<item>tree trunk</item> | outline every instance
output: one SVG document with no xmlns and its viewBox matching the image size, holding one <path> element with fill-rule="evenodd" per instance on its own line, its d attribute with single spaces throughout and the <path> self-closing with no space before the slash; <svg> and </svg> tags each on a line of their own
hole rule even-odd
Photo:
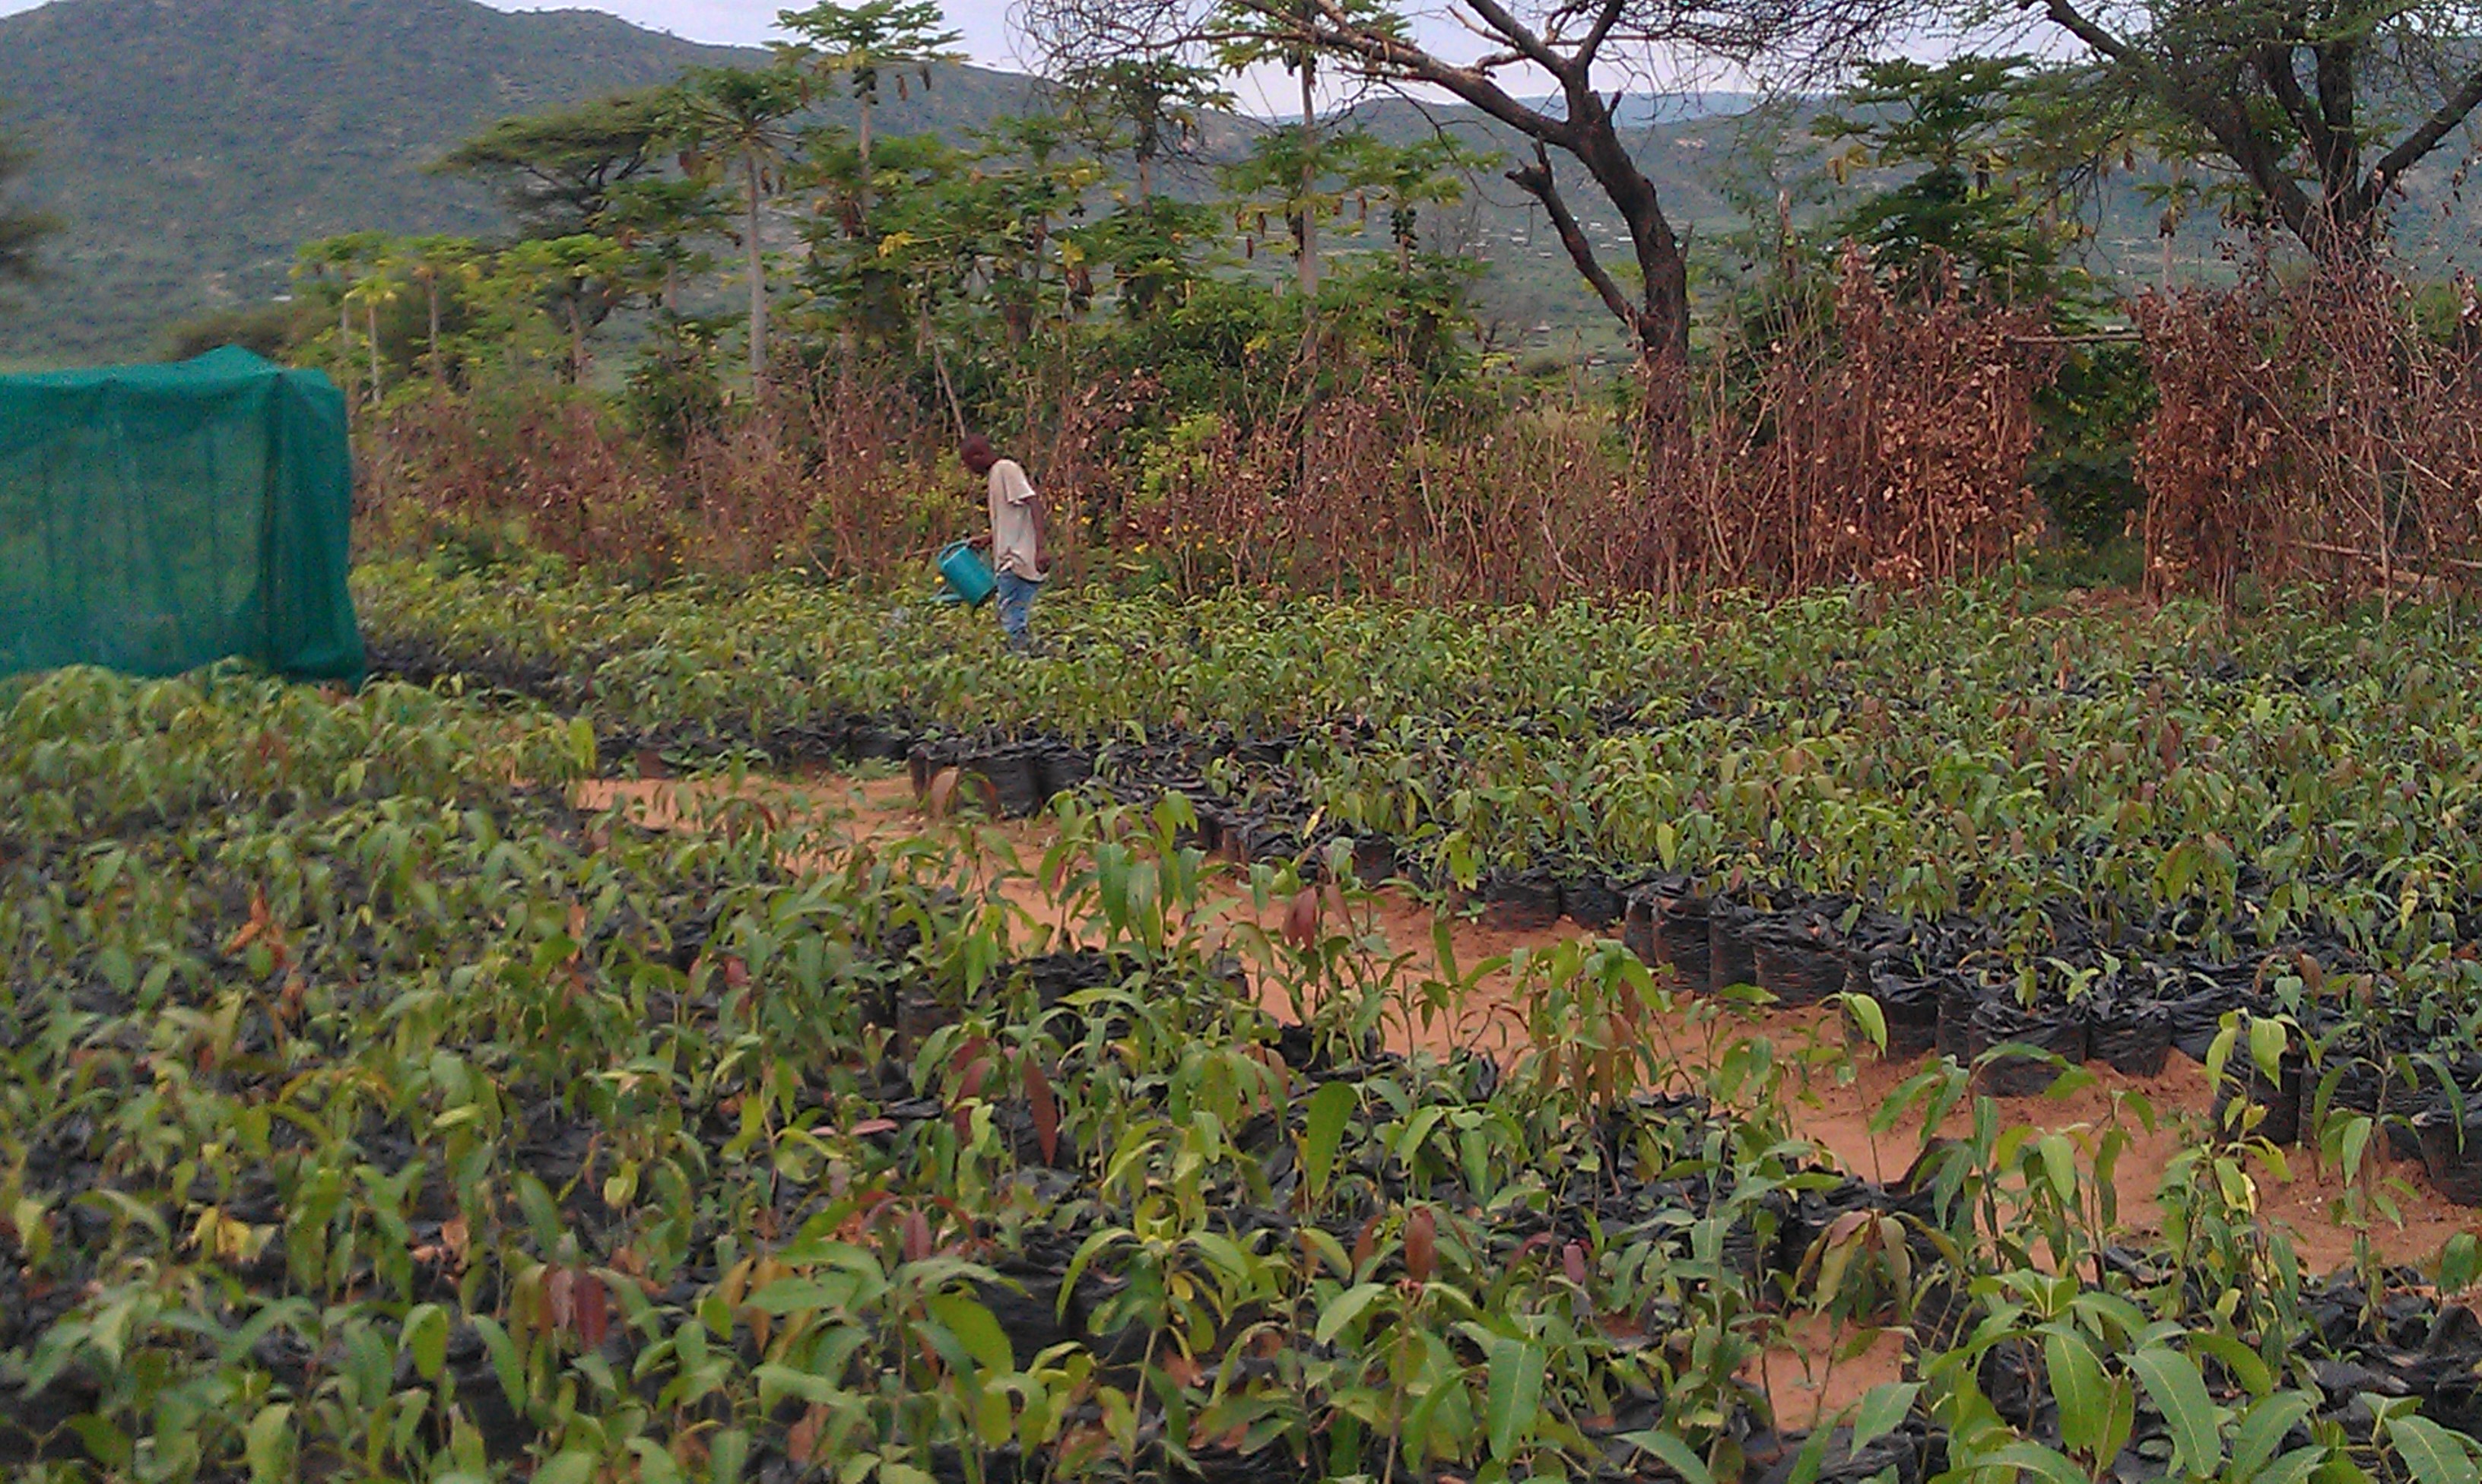
<svg viewBox="0 0 2482 1484">
<path fill-rule="evenodd" d="M 440 350 L 440 316 L 437 281 L 436 273 L 426 281 L 428 303 L 428 329 L 429 356 L 432 374 L 436 382 L 444 379 Z"/>
<path fill-rule="evenodd" d="M 1317 226 L 1310 199 L 1316 185 L 1316 164 L 1312 147 L 1316 140 L 1317 117 L 1313 94 L 1314 62 L 1307 52 L 1300 61 L 1301 97 L 1306 154 L 1301 190 L 1301 201 L 1298 282 L 1303 297 L 1306 330 L 1314 315 L 1314 300 L 1319 279 Z"/>
<path fill-rule="evenodd" d="M 861 240 L 868 241 L 870 209 L 872 198 L 872 160 L 874 97 L 866 92 L 859 101 L 858 140 L 858 169 L 857 218 Z"/>
<path fill-rule="evenodd" d="M 339 360 L 347 384 L 345 388 L 349 404 L 356 399 L 349 382 L 353 374 L 351 306 L 350 298 L 339 298 L 339 336 L 338 351 Z"/>
<path fill-rule="evenodd" d="M 1685 354 L 1690 327 L 1685 258 L 1677 236 L 1660 208 L 1655 188 L 1628 154 L 1608 113 L 1589 88 L 1571 91 L 1571 117 L 1577 117 L 1580 101 L 1592 112 L 1590 124 L 1579 132 L 1577 155 L 1627 224 L 1642 281 L 1641 302 L 1633 325 L 1642 359 L 1655 369 Z"/>
<path fill-rule="evenodd" d="M 1152 160 L 1150 154 L 1141 152 L 1136 159 L 1136 179 L 1139 200 L 1142 205 L 1150 203 L 1152 193 Z"/>
<path fill-rule="evenodd" d="M 365 301 L 366 325 L 372 384 L 370 396 L 372 404 L 376 406 L 380 401 L 383 381 L 379 336 L 376 320 L 376 299 Z"/>
<path fill-rule="evenodd" d="M 753 385 L 763 385 L 767 377 L 766 331 L 766 290 L 760 236 L 760 186 L 758 162 L 753 154 L 746 158 L 747 211 L 746 235 L 750 295 L 750 362 Z"/>
</svg>

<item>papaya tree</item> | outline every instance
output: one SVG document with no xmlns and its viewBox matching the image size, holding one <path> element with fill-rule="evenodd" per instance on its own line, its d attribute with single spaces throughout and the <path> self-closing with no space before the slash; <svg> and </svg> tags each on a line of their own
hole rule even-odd
<svg viewBox="0 0 2482 1484">
<path fill-rule="evenodd" d="M 859 164 L 858 206 L 862 230 L 867 231 L 871 201 L 875 114 L 882 100 L 882 80 L 893 78 L 901 97 L 909 88 L 909 74 L 928 91 L 934 65 L 964 60 L 956 49 L 963 34 L 947 28 L 937 0 L 868 0 L 851 7 L 824 0 L 805 10 L 779 12 L 779 24 L 800 39 L 781 51 L 787 63 L 825 77 L 843 76 L 858 109 L 857 147 Z"/>
<path fill-rule="evenodd" d="M 764 207 L 782 183 L 794 136 L 787 122 L 806 106 L 805 81 L 788 66 L 761 69 L 716 67 L 692 69 L 674 93 L 667 120 L 669 133 L 681 143 L 683 167 L 696 178 L 734 180 L 739 188 L 749 303 L 748 332 L 750 368 L 753 382 L 764 384 L 768 372 Z"/>
</svg>

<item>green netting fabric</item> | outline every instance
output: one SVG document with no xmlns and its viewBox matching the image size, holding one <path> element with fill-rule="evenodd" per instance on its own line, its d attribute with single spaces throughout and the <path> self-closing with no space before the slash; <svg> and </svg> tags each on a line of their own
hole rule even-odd
<svg viewBox="0 0 2482 1484">
<path fill-rule="evenodd" d="M 287 370 L 234 347 L 180 363 L 0 377 L 0 675 L 83 663 L 158 676 L 238 656 L 297 678 L 359 680 L 365 660 L 348 587 L 351 479 L 344 400 L 323 374 Z"/>
</svg>

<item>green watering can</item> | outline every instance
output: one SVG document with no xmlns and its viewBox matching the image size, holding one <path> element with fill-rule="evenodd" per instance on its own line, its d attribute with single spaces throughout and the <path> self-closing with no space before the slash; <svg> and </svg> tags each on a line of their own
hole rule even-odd
<svg viewBox="0 0 2482 1484">
<path fill-rule="evenodd" d="M 945 584 L 945 588 L 938 601 L 978 606 L 990 599 L 995 589 L 995 578 L 969 542 L 958 542 L 945 547 L 937 557 L 937 568 Z"/>
</svg>

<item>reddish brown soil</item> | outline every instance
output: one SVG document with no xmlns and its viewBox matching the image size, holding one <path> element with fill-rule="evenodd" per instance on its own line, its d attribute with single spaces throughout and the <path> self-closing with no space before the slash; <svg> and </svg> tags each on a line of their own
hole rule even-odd
<svg viewBox="0 0 2482 1484">
<path fill-rule="evenodd" d="M 2093 1141 L 2115 1122 L 2131 1135 L 2115 1179 L 2121 1223 L 2134 1236 L 2153 1233 L 2159 1216 L 2153 1196 L 2173 1159 L 2206 1141 L 2212 1096 L 2202 1069 L 2176 1054 L 2163 1076 L 2134 1080 L 2096 1066 L 2089 1084 L 2066 1095 L 2007 1102 L 2003 1117 L 2072 1136 L 2090 1170 Z M 1889 1063 L 1867 1050 L 1848 1054 L 1834 1017 L 1813 1009 L 1756 1014 L 1733 1033 L 1768 1037 L 1782 1055 L 1812 1050 L 1794 1100 L 1794 1131 L 1853 1173 L 1884 1182 L 1904 1174 L 1925 1137 L 1918 1117 L 1896 1118 L 1885 1131 L 1874 1129 L 1890 1095 L 1928 1062 Z M 2382 1166 L 2378 1176 L 2402 1219 L 2399 1225 L 2374 1212 L 2359 1223 L 2346 1213 L 2347 1183 L 2305 1150 L 2293 1150 L 2284 1170 L 2258 1169 L 2258 1195 L 2266 1218 L 2287 1230 L 2308 1270 L 2327 1271 L 2350 1260 L 2358 1235 L 2390 1262 L 2427 1263 L 2455 1233 L 2482 1230 L 2482 1213 L 2452 1207 L 2423 1187 L 2417 1167 Z M 918 835 L 931 826 L 906 777 L 857 778 L 822 774 L 746 779 L 743 795 L 763 802 L 779 820 L 807 820 L 818 839 L 795 863 L 824 864 L 856 846 Z M 1898 1378 L 1902 1344 L 1883 1335 L 1860 1356 L 1837 1359 L 1820 1321 L 1805 1320 L 1755 1376 L 1776 1397 L 1780 1426 L 1801 1427 L 1852 1402 L 1872 1385 Z M 1051 831 L 1039 821 L 975 825 L 969 838 L 978 878 L 1023 911 L 1026 926 L 1045 940 L 1073 940 L 1076 927 L 1033 876 Z M 1394 1047 L 1440 1052 L 1461 1047 L 1506 1057 L 1527 1044 L 1512 976 L 1503 972 L 1482 978 L 1443 1021 L 1391 1027 Z M 1382 891 L 1352 924 L 1381 961 L 1403 954 L 1408 978 L 1442 977 L 1434 946 L 1435 912 L 1399 892 Z M 627 781 L 586 784 L 578 802 L 595 810 L 625 802 L 648 825 L 682 828 L 726 791 L 721 782 Z M 1517 950 L 1547 949 L 1578 931 L 1499 932 L 1460 915 L 1447 920 L 1452 952 L 1465 970 Z M 1238 878 L 1209 934 L 1251 921 L 1269 933 L 1281 930 L 1283 903 L 1255 914 Z M 1661 1029 L 1686 1045 L 1698 1039 L 1691 1010 Z M 1944 1133 L 1959 1133 L 1970 1114 L 1961 1109 Z"/>
</svg>

